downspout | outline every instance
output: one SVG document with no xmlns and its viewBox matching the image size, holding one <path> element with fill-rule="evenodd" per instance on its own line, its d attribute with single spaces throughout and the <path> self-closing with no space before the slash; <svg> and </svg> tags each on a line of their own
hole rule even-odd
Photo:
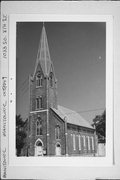
<svg viewBox="0 0 120 180">
<path fill-rule="evenodd" d="M 49 155 L 49 106 L 48 102 L 49 104 L 48 100 L 49 96 L 48 95 L 48 79 L 50 78 L 46 77 L 46 82 L 47 86 L 46 89 L 47 87 L 46 91 L 47 90 L 46 94 L 47 98 L 47 113 L 46 111 L 47 115 L 47 155 Z"/>
<path fill-rule="evenodd" d="M 96 132 L 96 128 L 94 124 L 94 132 L 95 144 L 94 156 L 96 156 L 98 149 L 98 142 Z"/>
<path fill-rule="evenodd" d="M 29 105 L 28 114 L 28 124 L 29 124 L 27 136 L 28 136 L 27 139 L 28 139 L 27 150 L 27 156 L 29 156 L 30 142 L 30 136 L 31 130 L 30 132 L 31 129 L 30 124 L 31 126 L 30 121 L 30 109 L 31 105 L 30 98 L 30 76 L 29 74 L 28 81 L 28 101 Z"/>
<path fill-rule="evenodd" d="M 65 153 L 67 157 L 68 155 L 68 138 L 67 135 L 68 137 L 67 128 L 67 123 L 66 116 L 64 117 L 65 125 Z"/>
<path fill-rule="evenodd" d="M 46 61 L 47 59 L 46 52 L 45 37 L 45 33 L 44 36 L 44 53 L 45 63 L 45 67 L 46 81 L 46 91 L 47 105 L 47 113 L 46 111 L 47 115 L 46 113 L 47 119 L 47 126 L 46 124 L 47 128 L 47 140 L 46 138 L 47 142 L 47 155 L 49 155 L 49 103 L 48 105 L 49 101 L 48 102 L 49 98 L 49 93 L 48 95 L 49 91 L 48 93 L 49 89 L 49 83 L 48 85 L 49 77 L 47 70 L 47 65 Z M 44 23 L 43 26 L 44 28 Z"/>
</svg>

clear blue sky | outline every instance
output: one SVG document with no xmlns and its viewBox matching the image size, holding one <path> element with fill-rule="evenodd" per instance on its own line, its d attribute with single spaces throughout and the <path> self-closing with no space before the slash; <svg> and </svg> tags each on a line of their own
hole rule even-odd
<svg viewBox="0 0 120 180">
<path fill-rule="evenodd" d="M 58 79 L 58 104 L 79 112 L 87 120 L 91 122 L 95 115 L 102 113 L 105 108 L 105 77 L 106 61 L 105 56 L 106 48 L 105 50 L 106 40 L 106 30 L 105 23 L 95 22 L 56 22 L 45 22 L 45 26 L 47 34 L 50 52 L 51 58 L 53 62 L 57 79 Z M 16 84 L 17 90 L 17 114 L 21 114 L 23 118 L 27 117 L 29 108 L 28 103 L 28 79 L 27 81 L 28 75 L 33 73 L 36 60 L 37 53 L 42 27 L 42 22 L 27 22 L 22 23 L 18 23 L 17 26 L 17 58 L 16 62 L 17 66 L 16 72 L 17 78 Z M 94 110 L 96 109 L 102 109 L 97 111 L 88 111 L 90 110 Z"/>
</svg>

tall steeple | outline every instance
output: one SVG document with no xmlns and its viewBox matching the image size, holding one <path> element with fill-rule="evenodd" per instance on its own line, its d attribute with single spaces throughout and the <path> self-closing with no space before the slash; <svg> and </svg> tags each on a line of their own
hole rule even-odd
<svg viewBox="0 0 120 180">
<path fill-rule="evenodd" d="M 44 23 L 43 24 L 42 31 L 39 45 L 38 50 L 36 62 L 34 74 L 33 76 L 35 75 L 38 64 L 40 63 L 44 76 L 48 76 L 49 75 L 52 63 L 51 60 L 49 50 L 48 42 L 45 28 Z"/>
</svg>

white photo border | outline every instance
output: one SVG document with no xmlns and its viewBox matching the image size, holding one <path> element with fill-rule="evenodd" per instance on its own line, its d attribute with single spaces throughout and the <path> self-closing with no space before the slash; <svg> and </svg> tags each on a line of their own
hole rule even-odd
<svg viewBox="0 0 120 180">
<path fill-rule="evenodd" d="M 112 166 L 113 164 L 113 17 L 110 15 L 65 15 L 35 14 L 11 14 L 9 17 L 9 98 L 12 91 L 12 103 L 9 101 L 8 115 L 9 119 L 9 137 L 8 141 L 9 157 L 9 166 L 44 166 L 42 167 L 49 166 L 74 166 L 83 167 Z M 39 157 L 41 158 L 35 157 L 17 157 L 15 152 L 16 146 L 16 138 L 15 140 L 16 134 L 15 130 L 16 104 L 16 23 L 19 22 L 32 22 L 30 21 L 35 22 L 71 22 L 106 22 L 106 156 L 104 157 Z"/>
</svg>

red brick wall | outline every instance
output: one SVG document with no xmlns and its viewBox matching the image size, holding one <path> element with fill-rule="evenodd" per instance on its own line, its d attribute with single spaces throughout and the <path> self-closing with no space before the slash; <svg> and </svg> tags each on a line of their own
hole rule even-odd
<svg viewBox="0 0 120 180">
<path fill-rule="evenodd" d="M 65 124 L 51 109 L 50 114 L 50 118 L 49 122 L 50 124 L 49 129 L 50 127 L 49 131 L 50 129 L 50 155 L 55 155 L 55 147 L 57 142 L 59 142 L 61 145 L 61 154 L 64 155 L 65 155 Z M 55 128 L 58 124 L 60 128 L 60 139 L 58 140 L 55 139 Z"/>
<path fill-rule="evenodd" d="M 47 150 L 47 127 L 49 131 L 49 143 L 48 141 L 49 146 L 49 150 L 48 155 L 55 155 L 55 147 L 57 142 L 59 142 L 61 146 L 61 154 L 64 155 L 66 154 L 66 148 L 65 129 L 65 122 L 49 108 L 52 107 L 57 108 L 57 92 L 55 80 L 55 76 L 54 79 L 54 83 L 53 87 L 50 87 L 49 80 L 49 78 L 44 78 L 44 75 L 43 77 L 43 86 L 38 88 L 36 88 L 36 78 L 35 76 L 32 82 L 31 80 L 30 91 L 30 111 L 36 111 L 36 97 L 41 96 L 42 96 L 43 100 L 43 105 L 42 110 L 47 110 L 47 106 L 49 110 L 48 121 L 48 125 L 47 122 L 47 113 L 46 111 L 44 112 L 30 113 L 29 121 L 30 125 L 30 136 L 28 140 L 30 143 L 29 154 L 30 156 L 34 156 L 35 142 L 39 137 L 42 141 L 44 145 L 44 150 Z M 82 135 L 83 136 L 85 136 L 94 137 L 94 144 L 95 144 L 94 129 L 93 131 L 86 128 L 79 127 L 75 125 L 68 124 L 67 129 L 68 154 L 71 155 L 89 154 L 94 153 L 96 149 L 96 147 L 94 147 L 95 150 L 92 150 L 92 141 L 90 137 L 90 150 L 88 150 L 87 139 L 86 137 L 86 144 L 85 148 L 84 148 Z M 36 134 L 36 122 L 38 115 L 39 115 L 42 120 L 43 134 L 44 135 L 38 136 Z M 55 129 L 56 125 L 59 125 L 60 129 L 60 139 L 58 140 L 55 139 Z M 81 150 L 79 150 L 79 144 L 78 137 L 79 133 L 81 136 Z M 75 134 L 75 141 L 76 147 L 74 151 L 73 147 L 73 134 Z M 38 65 L 37 70 L 42 72 L 40 65 Z M 47 105 L 47 101 L 48 102 L 48 106 Z M 47 100 L 48 97 L 48 101 Z"/>
<path fill-rule="evenodd" d="M 40 64 L 37 68 L 37 71 L 33 80 L 30 84 L 31 84 L 30 87 L 30 109 L 31 111 L 35 111 L 36 109 L 36 99 L 38 96 L 42 96 L 43 100 L 43 109 L 46 109 L 47 108 L 47 104 L 46 93 L 47 86 L 46 83 L 47 85 L 47 80 L 44 76 L 42 72 L 42 68 L 41 70 Z M 41 72 L 43 76 L 43 85 L 42 87 L 38 87 L 37 89 L 36 84 L 36 75 L 38 71 L 41 71 Z"/>
<path fill-rule="evenodd" d="M 70 125 L 69 123 L 68 127 L 68 131 L 67 135 L 68 141 L 68 155 L 72 155 L 87 154 L 94 154 L 96 150 L 95 144 L 95 140 L 94 130 L 91 130 L 91 131 L 86 128 L 82 128 L 81 126 L 80 130 L 77 126 L 73 125 Z M 76 147 L 74 151 L 73 144 L 73 134 L 75 134 L 75 146 L 76 144 L 75 148 Z M 89 136 L 90 138 L 90 150 L 88 150 L 88 140 L 87 136 Z M 79 148 L 79 140 L 78 135 L 80 135 L 81 145 L 81 151 Z M 92 148 L 92 142 L 91 137 L 93 137 L 94 139 L 94 151 Z M 85 136 L 86 140 L 85 141 L 85 147 L 84 144 L 83 136 Z"/>
<path fill-rule="evenodd" d="M 53 87 L 50 87 L 49 78 L 44 77 L 42 70 L 40 65 L 38 65 L 35 76 L 33 80 L 31 80 L 30 85 L 30 111 L 36 111 L 36 99 L 38 96 L 42 96 L 42 109 L 39 110 L 45 110 L 50 107 L 58 108 L 57 107 L 57 91 L 56 89 L 55 76 L 54 79 Z M 44 145 L 44 150 L 47 150 L 47 115 L 46 111 L 44 112 L 40 112 L 32 114 L 30 114 L 29 122 L 30 124 L 30 138 L 28 138 L 30 142 L 30 150 L 29 148 L 30 155 L 34 155 L 34 146 L 37 139 L 40 138 L 42 141 Z M 43 131 L 43 135 L 41 136 L 36 136 L 36 121 L 39 114 L 42 120 Z M 43 83 L 42 87 L 36 87 L 36 75 L 38 71 L 42 71 L 41 72 L 43 76 Z M 49 147 L 52 149 L 50 149 L 50 153 L 51 155 L 55 154 L 54 143 L 56 142 L 51 141 L 48 143 L 50 143 Z M 54 119 L 52 115 L 49 116 L 50 127 L 54 128 L 55 126 L 55 117 Z M 52 138 L 56 138 L 52 136 L 53 130 L 51 131 L 49 128 L 50 135 Z M 47 104 L 47 97 L 48 99 L 48 107 Z"/>
<path fill-rule="evenodd" d="M 46 144 L 46 133 L 47 135 L 46 128 L 46 118 L 47 120 L 46 112 L 40 112 L 42 113 L 32 114 L 31 113 L 30 120 L 30 140 L 29 138 L 30 144 L 30 154 L 34 156 L 34 152 L 35 154 L 34 149 L 36 148 L 34 148 L 36 140 L 39 139 L 41 139 L 44 145 L 44 150 L 45 150 L 47 149 Z M 42 121 L 42 125 L 43 129 L 42 132 L 43 134 L 38 136 L 37 134 L 36 136 L 36 123 L 38 115 L 39 115 Z"/>
</svg>

